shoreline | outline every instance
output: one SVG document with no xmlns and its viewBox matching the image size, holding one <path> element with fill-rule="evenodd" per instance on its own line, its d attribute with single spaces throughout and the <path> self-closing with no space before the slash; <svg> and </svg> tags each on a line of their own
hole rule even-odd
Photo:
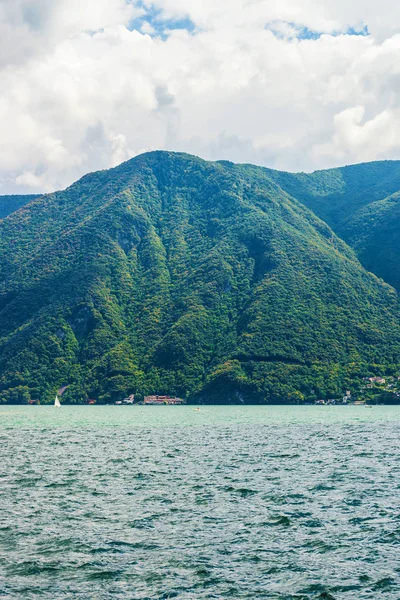
<svg viewBox="0 0 400 600">
<path fill-rule="evenodd" d="M 248 407 L 291 407 L 306 408 L 315 407 L 322 408 L 331 407 L 338 408 L 353 407 L 362 408 L 369 407 L 373 408 L 377 407 L 400 406 L 400 403 L 384 403 L 374 404 L 362 403 L 358 404 L 354 403 L 342 404 L 304 404 L 274 403 L 257 403 L 249 404 L 227 403 L 194 404 L 166 405 L 168 404 L 158 405 L 131 404 L 119 405 L 115 405 L 115 403 L 107 404 L 99 404 L 91 405 L 83 403 L 82 404 L 74 403 L 61 403 L 61 407 L 86 407 L 90 408 L 103 407 L 115 407 L 116 409 L 127 408 L 144 408 L 142 407 L 150 408 L 203 408 L 215 406 L 234 407 L 239 407 L 243 408 Z M 0 405 L 0 408 L 5 407 L 50 407 L 54 408 L 54 403 L 29 404 L 5 403 Z"/>
</svg>

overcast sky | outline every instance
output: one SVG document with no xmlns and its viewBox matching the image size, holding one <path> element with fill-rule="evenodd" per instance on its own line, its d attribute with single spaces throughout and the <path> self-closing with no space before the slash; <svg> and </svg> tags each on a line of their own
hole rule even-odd
<svg viewBox="0 0 400 600">
<path fill-rule="evenodd" d="M 400 1 L 394 0 L 177 0 L 0 0 L 0 194 L 47 191 L 65 187 L 88 171 L 111 167 L 141 152 L 157 149 L 187 151 L 208 159 L 227 159 L 294 171 L 311 170 L 376 159 L 400 158 Z"/>
</svg>

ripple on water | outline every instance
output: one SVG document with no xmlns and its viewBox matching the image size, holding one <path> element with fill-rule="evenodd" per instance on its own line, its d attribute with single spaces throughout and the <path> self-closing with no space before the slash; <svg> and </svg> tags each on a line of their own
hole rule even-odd
<svg viewBox="0 0 400 600">
<path fill-rule="evenodd" d="M 321 411 L 310 408 L 262 407 L 210 407 L 196 415 L 191 409 L 138 411 L 131 409 L 63 407 L 62 415 L 53 411 L 20 408 L 17 415 L 2 411 L 2 430 L 0 540 L 0 597 L 12 600 L 93 600 L 157 600 L 175 598 L 182 600 L 222 599 L 315 600 L 400 600 L 399 546 L 400 542 L 400 451 L 398 440 L 400 409 L 357 412 L 351 408 Z"/>
</svg>

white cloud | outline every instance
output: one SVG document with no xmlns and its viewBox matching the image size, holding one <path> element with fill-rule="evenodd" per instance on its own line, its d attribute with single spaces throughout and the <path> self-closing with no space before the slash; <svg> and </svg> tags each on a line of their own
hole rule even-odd
<svg viewBox="0 0 400 600">
<path fill-rule="evenodd" d="M 330 33 L 344 31 L 351 29 L 360 30 L 366 25 L 375 37 L 385 38 L 397 31 L 400 20 L 400 5 L 394 0 L 337 0 L 283 0 L 279 1 L 261 0 L 199 0 L 144 0 L 144 4 L 149 6 L 154 4 L 163 10 L 166 16 L 172 18 L 178 18 L 189 17 L 196 25 L 209 29 L 234 28 L 256 28 L 275 21 L 297 24 L 315 31 Z"/>
<path fill-rule="evenodd" d="M 65 186 L 89 170 L 110 167 L 142 151 L 161 148 L 189 151 L 211 159 L 223 158 L 292 170 L 319 168 L 363 160 L 400 157 L 400 63 L 399 59 L 400 39 L 394 23 L 400 22 L 400 6 L 393 0 L 353 0 L 352 4 L 343 0 L 287 0 L 278 4 L 265 0 L 155 0 L 152 5 L 164 12 L 143 21 L 144 9 L 122 0 L 0 0 L 0 193 L 49 190 Z M 182 29 L 185 23 L 161 22 L 165 19 L 190 19 L 196 28 L 191 32 Z M 340 31 L 360 30 L 367 24 L 371 36 L 339 35 Z M 310 34 L 328 32 L 316 39 L 297 39 Z"/>
<path fill-rule="evenodd" d="M 29 61 L 39 53 L 49 52 L 61 41 L 70 36 L 74 36 L 84 31 L 96 31 L 103 28 L 123 24 L 127 24 L 136 16 L 144 12 L 125 0 L 0 0 L 0 66 L 4 65 Z"/>
<path fill-rule="evenodd" d="M 364 106 L 354 106 L 334 115 L 334 134 L 331 141 L 315 148 L 315 154 L 333 157 L 340 162 L 347 162 L 357 155 L 359 161 L 369 161 L 379 158 L 383 159 L 394 150 L 396 152 L 399 148 L 398 142 L 400 134 L 400 110 L 384 110 L 369 120 L 365 119 L 366 112 Z"/>
</svg>

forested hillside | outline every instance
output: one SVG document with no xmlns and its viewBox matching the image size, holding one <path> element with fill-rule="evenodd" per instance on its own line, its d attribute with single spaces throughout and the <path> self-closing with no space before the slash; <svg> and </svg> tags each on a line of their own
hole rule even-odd
<svg viewBox="0 0 400 600">
<path fill-rule="evenodd" d="M 330 228 L 294 197 L 294 189 L 286 190 L 266 169 L 223 162 L 210 163 L 188 155 L 156 151 L 138 157 L 114 169 L 90 174 L 64 191 L 41 197 L 0 222 L 0 399 L 4 402 L 51 401 L 56 388 L 68 385 L 63 400 L 83 403 L 89 396 L 100 402 L 112 402 L 134 392 L 138 399 L 147 393 L 173 393 L 198 402 L 295 402 L 340 394 L 368 373 L 396 373 L 400 364 L 400 324 L 399 299 L 395 290 L 364 270 L 353 252 Z"/>
<path fill-rule="evenodd" d="M 6 217 L 31 201 L 39 197 L 39 195 L 4 195 L 0 197 L 0 220 Z"/>
<path fill-rule="evenodd" d="M 310 208 L 333 228 L 338 235 L 353 247 L 363 265 L 400 291 L 400 161 L 383 161 L 357 165 L 307 174 L 291 174 L 268 170 L 270 177 L 289 193 Z"/>
</svg>

